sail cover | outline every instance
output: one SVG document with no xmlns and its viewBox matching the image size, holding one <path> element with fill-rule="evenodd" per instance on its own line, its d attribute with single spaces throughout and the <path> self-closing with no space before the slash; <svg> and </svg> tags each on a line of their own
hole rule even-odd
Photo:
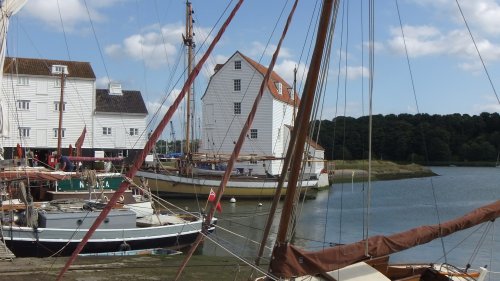
<svg viewBox="0 0 500 281">
<path fill-rule="evenodd" d="M 6 52 L 6 46 L 7 32 L 9 24 L 10 17 L 19 11 L 23 7 L 27 0 L 0 0 L 0 9 L 1 13 L 0 17 L 0 71 L 0 86 L 3 78 L 3 70 Z M 7 111 L 7 107 L 4 100 L 1 97 L 4 95 L 0 95 L 0 137 L 8 136 L 9 132 L 9 128 Z"/>
<path fill-rule="evenodd" d="M 276 246 L 270 267 L 272 274 L 279 277 L 290 278 L 295 276 L 314 275 L 338 269 L 369 258 L 381 257 L 427 243 L 437 238 L 446 236 L 458 231 L 466 229 L 488 221 L 493 221 L 500 216 L 500 199 L 495 202 L 474 210 L 462 217 L 451 220 L 438 225 L 430 225 L 422 226 L 403 232 L 387 236 L 374 236 L 368 239 L 368 250 L 369 256 L 365 256 L 366 240 L 350 244 L 338 246 L 315 252 L 307 252 L 288 244 Z"/>
</svg>

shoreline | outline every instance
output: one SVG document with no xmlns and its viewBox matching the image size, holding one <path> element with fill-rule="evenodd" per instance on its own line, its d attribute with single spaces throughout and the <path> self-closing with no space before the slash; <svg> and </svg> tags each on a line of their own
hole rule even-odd
<svg viewBox="0 0 500 281">
<path fill-rule="evenodd" d="M 68 281 L 78 281 L 82 280 L 93 281 L 151 280 L 170 280 L 176 273 L 185 256 L 185 254 L 171 256 L 165 255 L 153 255 L 118 257 L 79 257 L 66 273 L 63 280 Z M 180 280 L 204 280 L 211 281 L 216 275 L 218 280 L 237 280 L 246 281 L 252 270 L 248 265 L 233 257 L 218 257 L 194 255 L 186 267 Z M 7 280 L 13 281 L 34 280 L 54 280 L 67 261 L 68 257 L 54 257 L 52 258 L 16 258 L 12 260 L 0 260 L 0 275 Z"/>
<path fill-rule="evenodd" d="M 434 173 L 430 168 L 416 164 L 398 164 L 388 161 L 376 160 L 372 162 L 372 180 L 376 181 L 385 180 L 393 180 L 437 176 L 438 174 Z M 368 179 L 368 166 L 367 161 L 353 160 L 351 161 L 336 161 L 336 167 L 331 183 L 342 183 L 354 181 L 354 182 L 367 181 Z"/>
</svg>

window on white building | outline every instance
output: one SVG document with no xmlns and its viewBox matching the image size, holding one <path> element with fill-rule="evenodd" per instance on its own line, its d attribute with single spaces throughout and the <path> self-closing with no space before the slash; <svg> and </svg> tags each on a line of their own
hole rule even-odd
<svg viewBox="0 0 500 281">
<path fill-rule="evenodd" d="M 112 133 L 112 129 L 109 127 L 103 127 L 103 135 L 111 135 Z"/>
<path fill-rule="evenodd" d="M 235 102 L 234 105 L 234 114 L 237 115 L 241 114 L 241 102 Z"/>
<path fill-rule="evenodd" d="M 51 71 L 53 75 L 61 74 L 63 73 L 67 75 L 68 73 L 68 69 L 66 65 L 52 65 L 52 69 Z"/>
<path fill-rule="evenodd" d="M 28 100 L 18 100 L 17 103 L 17 108 L 20 110 L 29 110 L 30 108 L 30 101 Z"/>
<path fill-rule="evenodd" d="M 55 111 L 59 111 L 59 106 L 60 102 L 54 102 L 54 109 Z M 65 111 L 66 103 L 67 102 L 63 102 L 62 110 Z"/>
<path fill-rule="evenodd" d="M 283 93 L 283 86 L 281 82 L 276 82 L 274 83 L 279 95 L 282 95 Z"/>
<path fill-rule="evenodd" d="M 257 139 L 258 137 L 258 130 L 256 129 L 251 129 L 250 132 L 250 138 L 253 139 Z"/>
<path fill-rule="evenodd" d="M 24 86 L 28 86 L 29 84 L 29 77 L 25 76 L 18 76 L 17 79 L 17 85 Z"/>
<path fill-rule="evenodd" d="M 58 128 L 54 128 L 53 131 L 53 136 L 54 138 L 58 138 Z M 61 128 L 61 138 L 65 138 L 65 130 L 66 130 L 65 128 Z"/>
<path fill-rule="evenodd" d="M 60 88 L 61 86 L 61 80 L 60 78 L 56 78 L 55 80 L 54 78 L 54 87 L 56 88 Z M 66 82 L 65 84 L 65 89 L 66 87 Z"/>
<path fill-rule="evenodd" d="M 234 63 L 234 69 L 238 69 L 237 70 L 241 69 L 241 60 L 235 60 Z"/>
<path fill-rule="evenodd" d="M 30 137 L 30 128 L 26 127 L 19 127 L 19 133 L 20 137 L 24 137 L 26 138 Z"/>
<path fill-rule="evenodd" d="M 233 82 L 233 90 L 237 92 L 240 92 L 241 90 L 241 79 L 234 79 Z"/>
<path fill-rule="evenodd" d="M 131 136 L 135 136 L 139 135 L 139 129 L 137 128 L 130 128 L 129 131 L 129 135 Z"/>
</svg>

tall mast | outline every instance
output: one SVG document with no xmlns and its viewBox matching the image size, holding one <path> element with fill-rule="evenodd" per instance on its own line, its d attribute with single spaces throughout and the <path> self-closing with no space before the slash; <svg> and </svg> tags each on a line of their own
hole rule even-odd
<svg viewBox="0 0 500 281">
<path fill-rule="evenodd" d="M 65 72 L 63 68 L 61 68 L 60 84 L 61 88 L 60 94 L 59 109 L 59 115 L 58 132 L 57 153 L 58 156 L 62 155 L 61 154 L 61 148 L 62 128 L 63 117 L 64 101 L 64 92 L 65 76 Z"/>
<path fill-rule="evenodd" d="M 127 178 L 133 178 L 144 162 L 146 156 L 153 148 L 161 133 L 172 117 L 172 116 L 185 96 L 188 89 L 200 71 L 203 65 L 224 33 L 227 27 L 241 6 L 244 0 L 239 0 L 218 32 L 210 44 L 207 50 L 200 60 L 189 75 L 179 94 L 167 111 L 155 130 L 151 134 L 142 151 L 137 154 L 133 163 L 126 175 Z M 65 266 L 59 273 L 56 280 L 62 280 L 62 278 L 95 231 L 104 220 L 118 200 L 120 196 L 124 194 L 129 185 L 128 181 L 124 181 L 120 185 L 101 212 L 80 242 L 69 259 L 66 262 Z"/>
<path fill-rule="evenodd" d="M 294 69 L 294 75 L 293 86 L 293 90 L 291 94 L 292 95 L 291 97 L 293 100 L 293 108 L 292 123 L 292 127 L 295 122 L 296 112 L 296 99 L 295 94 L 297 90 L 296 86 L 297 78 L 296 80 L 297 72 L 297 65 Z"/>
<path fill-rule="evenodd" d="M 301 167 L 305 143 L 309 126 L 309 121 L 315 97 L 316 88 L 324 52 L 324 47 L 334 8 L 334 4 L 338 5 L 338 0 L 324 0 L 315 44 L 315 48 L 311 57 L 310 69 L 307 76 L 299 109 L 296 121 L 294 124 L 291 136 L 292 138 L 289 145 L 287 153 L 287 158 L 291 157 L 291 160 L 285 158 L 285 162 L 290 161 L 290 169 L 286 194 L 283 207 L 275 245 L 273 251 L 270 267 L 270 272 L 274 273 L 277 265 L 274 259 L 276 253 L 282 251 L 282 249 L 288 242 L 287 236 L 292 218 L 292 211 L 296 202 L 297 183 Z M 284 167 L 280 179 L 280 184 L 287 172 L 286 166 Z"/>
<path fill-rule="evenodd" d="M 187 76 L 192 72 L 193 52 L 194 45 L 193 38 L 193 22 L 192 16 L 193 12 L 191 2 L 186 1 L 186 34 L 184 38 L 184 44 L 187 49 Z M 186 142 L 185 151 L 186 155 L 190 154 L 191 150 L 190 145 L 190 138 L 191 104 L 192 90 L 192 86 L 190 86 L 187 91 L 186 104 Z"/>
</svg>

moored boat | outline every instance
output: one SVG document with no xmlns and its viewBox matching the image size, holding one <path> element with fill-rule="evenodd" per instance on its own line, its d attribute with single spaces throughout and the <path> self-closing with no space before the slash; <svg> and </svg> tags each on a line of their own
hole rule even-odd
<svg viewBox="0 0 500 281">
<path fill-rule="evenodd" d="M 184 176 L 176 174 L 164 173 L 157 173 L 150 171 L 137 171 L 137 177 L 143 177 L 148 179 L 148 185 L 152 192 L 157 193 L 161 196 L 176 197 L 185 197 L 208 196 L 211 189 L 217 189 L 221 181 L 221 176 L 200 175 L 193 177 Z M 230 179 L 226 187 L 225 198 L 230 198 L 235 197 L 243 199 L 258 198 L 271 198 L 274 196 L 278 182 L 278 178 L 260 175 L 233 175 Z M 306 197 L 311 198 L 315 197 L 318 179 L 308 179 L 301 182 Z M 286 195 L 286 188 L 282 194 Z"/>
<path fill-rule="evenodd" d="M 69 204 L 58 202 L 53 202 L 39 208 L 15 213 L 5 213 L 2 218 L 2 238 L 10 250 L 18 257 L 29 257 L 68 256 L 73 252 L 100 213 L 100 209 L 104 204 L 69 202 Z M 152 224 L 145 226 L 139 223 L 135 212 L 119 207 L 111 210 L 104 222 L 96 231 L 82 251 L 85 254 L 92 254 L 118 251 L 123 250 L 139 250 L 155 248 L 160 248 L 180 249 L 190 244 L 196 237 L 202 226 L 203 219 L 200 214 L 162 214 L 162 220 L 151 220 Z M 211 225 L 208 229 L 213 230 L 215 225 Z"/>
</svg>

